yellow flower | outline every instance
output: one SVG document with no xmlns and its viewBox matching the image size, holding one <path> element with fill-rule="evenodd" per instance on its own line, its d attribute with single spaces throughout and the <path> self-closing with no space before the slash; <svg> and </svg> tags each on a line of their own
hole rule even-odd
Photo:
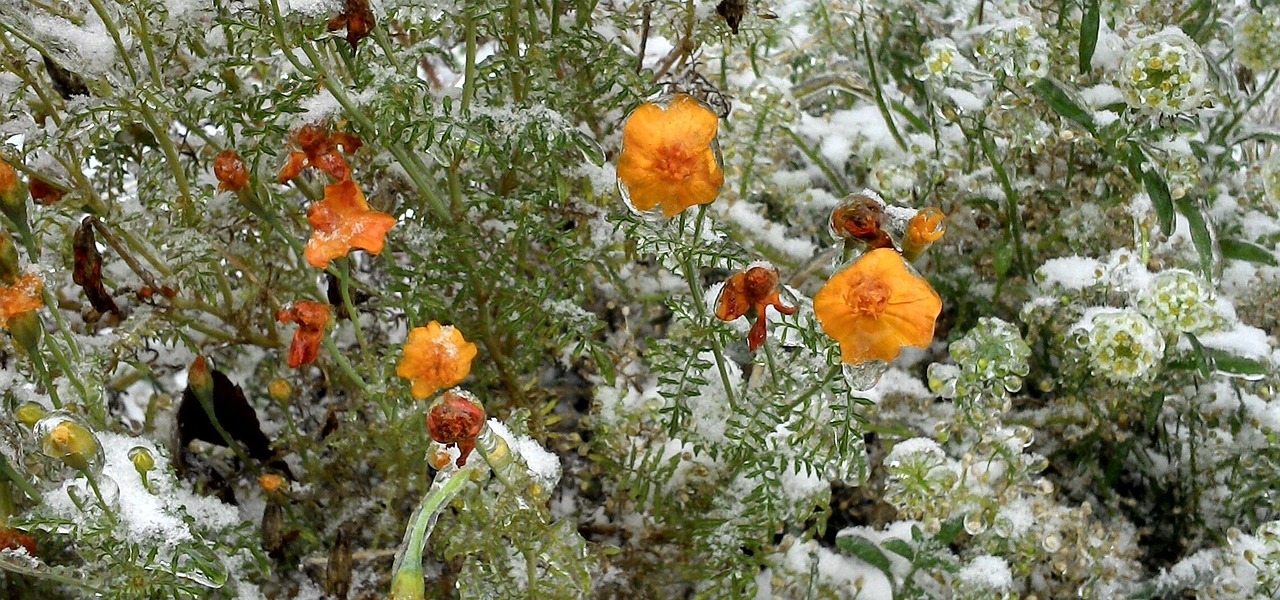
<svg viewBox="0 0 1280 600">
<path fill-rule="evenodd" d="M 426 327 L 418 327 L 410 331 L 404 350 L 404 356 L 397 368 L 397 375 L 412 382 L 412 393 L 416 399 L 426 399 L 441 389 L 460 384 L 470 372 L 471 363 L 478 351 L 476 345 L 466 341 L 461 332 L 451 326 L 443 326 L 432 320 Z"/>
<path fill-rule="evenodd" d="M 717 134 L 719 118 L 689 95 L 680 94 L 664 109 L 653 103 L 645 103 L 634 110 L 624 126 L 622 152 L 618 160 L 617 175 L 629 195 L 631 204 L 644 212 L 660 204 L 666 217 L 672 217 L 695 205 L 709 204 L 718 197 L 724 178 L 714 150 L 711 145 Z"/>
<path fill-rule="evenodd" d="M 875 359 L 890 361 L 898 356 L 902 346 L 925 347 L 932 341 L 936 319 L 942 308 L 941 299 L 927 282 L 909 271 L 900 255 L 892 249 L 883 248 L 870 251 L 849 268 L 833 276 L 814 298 L 814 310 L 824 332 L 839 342 L 844 363 L 856 364 Z"/>
</svg>

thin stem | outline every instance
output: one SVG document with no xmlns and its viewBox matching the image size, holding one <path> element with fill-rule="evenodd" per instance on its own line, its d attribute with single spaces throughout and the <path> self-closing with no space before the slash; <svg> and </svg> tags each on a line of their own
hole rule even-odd
<svg viewBox="0 0 1280 600">
<path fill-rule="evenodd" d="M 877 74 L 875 58 L 871 51 L 865 17 L 860 15 L 863 27 L 862 36 L 862 46 L 866 57 L 875 100 L 885 122 L 892 136 L 903 151 L 908 151 L 908 146 L 899 132 L 891 113 L 884 99 L 882 89 Z"/>
<path fill-rule="evenodd" d="M 699 318 L 704 323 L 709 320 L 701 282 L 697 275 L 697 270 L 693 262 L 693 251 L 685 254 L 680 262 L 684 278 L 689 286 L 691 295 Z M 728 372 L 727 363 L 720 339 L 714 332 L 710 332 L 709 337 L 717 367 L 731 410 L 735 410 L 737 405 L 735 389 Z M 706 204 L 699 206 L 691 248 L 696 248 L 700 242 L 707 208 Z M 681 229 L 680 236 L 684 231 L 685 213 L 682 213 L 679 223 Z"/>
<path fill-rule="evenodd" d="M 113 40 L 129 74 L 130 78 L 136 86 L 138 83 L 139 77 L 126 48 L 122 41 L 118 27 L 100 0 L 88 0 L 103 23 L 109 34 Z M 158 138 L 161 132 L 156 132 Z"/>
<path fill-rule="evenodd" d="M 461 99 L 461 110 L 464 115 L 470 114 L 470 108 L 476 84 L 477 26 L 471 3 L 463 5 L 463 15 L 465 28 L 466 52 L 465 59 L 464 78 Z"/>
<path fill-rule="evenodd" d="M 344 307 L 353 326 L 357 341 L 362 353 L 368 355 L 368 346 L 359 321 L 359 314 L 356 310 L 351 299 L 350 285 L 351 277 L 351 259 L 347 257 L 339 260 L 336 274 L 339 281 L 339 289 Z"/>
<path fill-rule="evenodd" d="M 1014 243 L 1015 251 L 1015 257 L 1020 273 L 1027 274 L 1027 260 L 1022 238 L 1020 214 L 1018 210 L 1019 196 L 1011 181 L 1002 161 L 998 160 L 995 154 L 994 144 L 980 126 L 978 132 L 982 152 L 994 169 L 1000 182 L 1005 195 L 1005 207 L 1007 226 Z"/>
</svg>

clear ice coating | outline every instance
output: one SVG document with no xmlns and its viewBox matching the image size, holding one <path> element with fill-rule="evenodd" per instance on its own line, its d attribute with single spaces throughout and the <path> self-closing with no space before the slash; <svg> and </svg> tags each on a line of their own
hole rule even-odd
<svg viewBox="0 0 1280 600">
<path fill-rule="evenodd" d="M 228 569 L 219 557 L 202 543 L 197 540 L 179 545 L 176 550 L 171 562 L 171 572 L 175 575 L 211 589 L 218 589 L 224 586 L 228 578 Z"/>
<path fill-rule="evenodd" d="M 35 446 L 40 449 L 41 456 L 35 458 L 42 461 L 45 480 L 61 481 L 84 474 L 96 478 L 101 474 L 105 459 L 101 445 L 90 428 L 77 417 L 64 410 L 56 410 L 47 414 L 33 426 L 32 433 Z"/>
<path fill-rule="evenodd" d="M 872 360 L 857 364 L 843 364 L 843 374 L 849 386 L 852 391 L 865 391 L 873 388 L 888 369 L 889 363 L 879 360 Z"/>
</svg>

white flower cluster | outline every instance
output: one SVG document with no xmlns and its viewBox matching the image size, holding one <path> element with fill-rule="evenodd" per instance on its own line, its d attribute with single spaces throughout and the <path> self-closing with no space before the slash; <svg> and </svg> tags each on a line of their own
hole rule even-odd
<svg viewBox="0 0 1280 600">
<path fill-rule="evenodd" d="M 964 60 L 956 45 L 952 40 L 944 38 L 929 41 L 922 45 L 921 51 L 924 61 L 915 71 L 915 76 L 922 81 L 933 79 L 944 81 L 948 79 L 952 74 L 956 65 L 957 59 Z"/>
<path fill-rule="evenodd" d="M 1201 333 L 1214 326 L 1213 299 L 1213 290 L 1201 277 L 1190 271 L 1182 269 L 1172 269 L 1160 273 L 1155 276 L 1149 289 L 1145 290 L 1138 299 L 1137 308 L 1152 321 L 1166 335 L 1176 335 L 1182 333 Z"/>
<path fill-rule="evenodd" d="M 1030 20 L 1025 17 L 1006 21 L 985 32 L 978 40 L 975 47 L 975 57 L 981 66 L 993 73 L 1000 71 L 1009 77 L 1028 85 L 1048 75 L 1049 55 L 1049 47 L 1047 42 L 1038 32 Z"/>
<path fill-rule="evenodd" d="M 1175 26 L 1140 40 L 1126 55 L 1121 65 L 1120 86 L 1126 101 L 1133 108 L 1150 113 L 1172 115 L 1196 109 L 1207 96 L 1208 64 L 1198 45 Z"/>
<path fill-rule="evenodd" d="M 1280 59 L 1280 6 L 1268 6 L 1260 12 L 1251 12 L 1244 16 L 1236 29 L 1235 43 L 1236 43 L 1237 58 L 1241 64 L 1255 71 L 1271 70 Z"/>
<path fill-rule="evenodd" d="M 1100 309 L 1087 316 L 1081 325 L 1087 332 L 1085 336 L 1085 347 L 1096 370 L 1108 378 L 1120 382 L 1131 381 L 1143 377 L 1160 361 L 1164 353 L 1165 343 L 1159 329 L 1138 311 L 1127 309 Z"/>
</svg>

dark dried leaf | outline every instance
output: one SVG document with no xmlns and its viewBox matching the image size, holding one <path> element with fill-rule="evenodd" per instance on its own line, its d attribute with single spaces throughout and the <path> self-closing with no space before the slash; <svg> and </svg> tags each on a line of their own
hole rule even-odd
<svg viewBox="0 0 1280 600">
<path fill-rule="evenodd" d="M 292 474 L 287 464 L 275 457 L 270 441 L 262 431 L 255 411 L 247 401 L 242 390 L 221 372 L 215 369 L 211 371 L 213 382 L 213 404 L 216 418 L 232 439 L 241 443 L 251 457 L 263 462 L 268 466 L 279 470 L 292 478 Z M 200 440 L 216 445 L 227 446 L 189 385 L 184 391 L 177 417 L 180 460 L 185 464 L 188 445 L 192 440 Z"/>
<path fill-rule="evenodd" d="M 716 13 L 723 17 L 735 35 L 739 33 L 739 27 L 741 22 L 747 11 L 747 4 L 745 0 L 722 0 L 716 7 Z"/>
<path fill-rule="evenodd" d="M 353 567 L 351 545 L 351 525 L 349 523 L 339 528 L 333 545 L 330 552 L 326 570 L 326 589 L 331 597 L 342 599 L 346 599 L 349 593 Z"/>
<path fill-rule="evenodd" d="M 63 67 L 46 55 L 42 55 L 45 67 L 55 88 L 64 99 L 69 100 L 75 96 L 87 96 L 89 92 L 87 86 L 79 75 Z"/>
<path fill-rule="evenodd" d="M 109 293 L 105 289 L 102 279 L 102 258 L 97 246 L 91 217 L 82 222 L 73 239 L 73 247 L 75 262 L 73 272 L 73 281 L 83 289 L 91 305 L 100 313 L 113 312 L 119 314 L 120 310 Z"/>
</svg>

